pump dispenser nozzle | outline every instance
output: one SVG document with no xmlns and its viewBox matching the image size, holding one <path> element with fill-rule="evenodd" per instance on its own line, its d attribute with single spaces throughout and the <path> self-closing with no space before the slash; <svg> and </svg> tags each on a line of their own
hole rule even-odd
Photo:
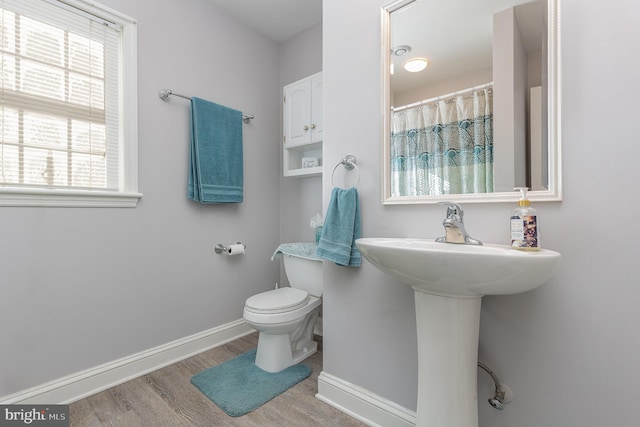
<svg viewBox="0 0 640 427">
<path fill-rule="evenodd" d="M 527 195 L 528 187 L 515 187 L 514 190 L 516 191 L 520 191 L 521 193 L 521 198 L 519 201 L 519 206 L 530 206 L 530 202 L 527 198 Z"/>
</svg>

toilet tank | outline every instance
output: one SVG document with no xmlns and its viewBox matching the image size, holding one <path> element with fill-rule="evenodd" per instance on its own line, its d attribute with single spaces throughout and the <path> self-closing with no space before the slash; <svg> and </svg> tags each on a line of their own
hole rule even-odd
<svg viewBox="0 0 640 427">
<path fill-rule="evenodd" d="M 283 254 L 285 271 L 291 287 L 301 289 L 306 291 L 311 295 L 318 297 L 322 297 L 323 291 L 322 262 L 320 259 L 315 260 L 306 258 L 302 258 L 294 255 Z"/>
<path fill-rule="evenodd" d="M 280 243 L 272 257 L 272 260 L 282 257 L 284 261 L 284 268 L 291 287 L 307 291 L 311 295 L 318 297 L 323 297 L 322 259 L 316 255 L 317 244 L 312 242 L 299 242 L 295 243 Z"/>
</svg>

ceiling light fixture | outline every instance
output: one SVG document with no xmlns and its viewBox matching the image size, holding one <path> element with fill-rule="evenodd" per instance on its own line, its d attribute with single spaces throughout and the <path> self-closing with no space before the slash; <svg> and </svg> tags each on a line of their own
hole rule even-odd
<svg viewBox="0 0 640 427">
<path fill-rule="evenodd" d="M 415 58 L 405 62 L 404 67 L 405 70 L 411 72 L 418 72 L 423 70 L 427 67 L 428 63 L 428 60 L 424 58 Z"/>
</svg>

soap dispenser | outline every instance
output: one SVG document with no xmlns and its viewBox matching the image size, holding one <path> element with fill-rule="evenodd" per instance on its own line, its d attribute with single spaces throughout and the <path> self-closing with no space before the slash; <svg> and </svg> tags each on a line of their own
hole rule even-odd
<svg viewBox="0 0 640 427">
<path fill-rule="evenodd" d="M 511 247 L 515 249 L 527 251 L 536 251 L 540 249 L 540 244 L 538 231 L 537 210 L 530 206 L 530 202 L 527 198 L 527 187 L 518 187 L 513 189 L 521 192 L 521 198 L 518 203 L 518 207 L 513 210 L 510 220 L 511 240 Z"/>
</svg>

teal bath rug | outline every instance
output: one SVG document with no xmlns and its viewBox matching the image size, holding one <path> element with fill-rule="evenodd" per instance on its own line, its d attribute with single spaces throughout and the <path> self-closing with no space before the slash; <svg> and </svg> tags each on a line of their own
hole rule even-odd
<svg viewBox="0 0 640 427">
<path fill-rule="evenodd" d="M 295 365 L 277 373 L 270 373 L 258 368 L 255 364 L 256 348 L 221 364 L 200 372 L 191 378 L 191 383 L 230 416 L 237 417 L 247 414 L 285 391 L 306 378 L 311 374 L 311 368 L 302 364 Z"/>
</svg>

